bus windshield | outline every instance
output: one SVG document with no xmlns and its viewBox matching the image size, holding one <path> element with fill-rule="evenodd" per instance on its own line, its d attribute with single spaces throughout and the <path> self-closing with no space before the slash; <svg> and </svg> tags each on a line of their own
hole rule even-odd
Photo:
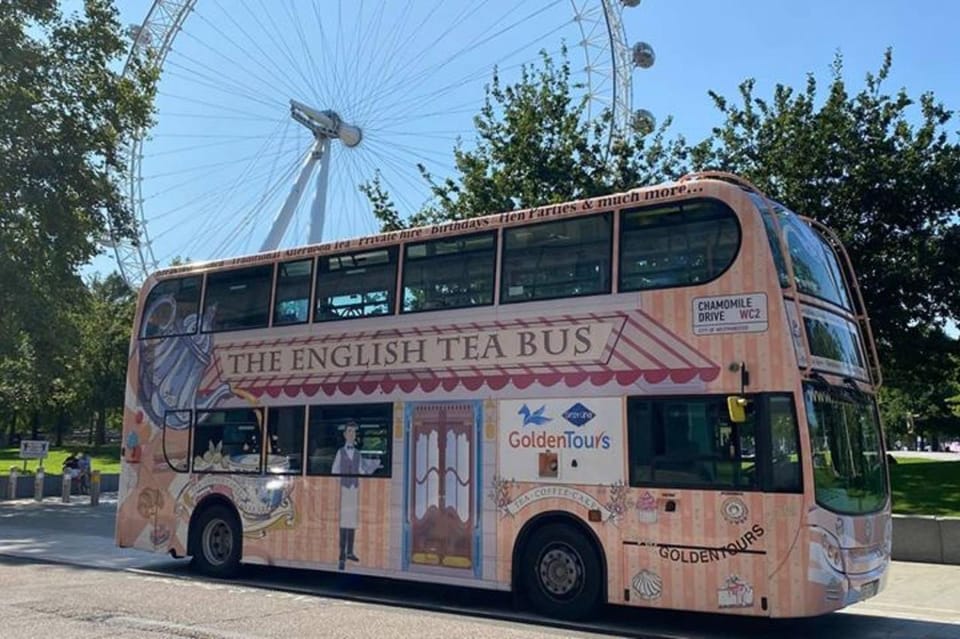
<svg viewBox="0 0 960 639">
<path fill-rule="evenodd" d="M 822 388 L 807 383 L 803 389 L 812 448 L 816 499 L 820 505 L 832 511 L 847 514 L 864 514 L 880 510 L 886 504 L 887 490 L 879 425 L 874 402 L 870 397 L 835 388 Z"/>
<path fill-rule="evenodd" d="M 834 252 L 824 240 L 795 214 L 777 202 L 772 202 L 779 221 L 793 265 L 798 288 L 801 292 L 818 297 L 846 309 L 851 309 L 850 299 L 841 272 L 838 260 Z M 787 285 L 786 269 L 779 246 L 775 239 L 775 231 L 768 211 L 762 198 L 752 194 L 752 199 L 760 211 L 766 228 L 783 286 Z"/>
</svg>

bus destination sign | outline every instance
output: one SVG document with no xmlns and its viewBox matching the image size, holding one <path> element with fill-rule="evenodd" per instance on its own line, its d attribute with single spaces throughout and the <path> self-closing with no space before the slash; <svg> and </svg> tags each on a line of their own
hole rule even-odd
<svg viewBox="0 0 960 639">
<path fill-rule="evenodd" d="M 762 332 L 767 330 L 768 324 L 767 298 L 765 292 L 744 294 L 703 297 L 693 298 L 693 327 L 695 335 L 705 335 L 729 333 Z"/>
</svg>

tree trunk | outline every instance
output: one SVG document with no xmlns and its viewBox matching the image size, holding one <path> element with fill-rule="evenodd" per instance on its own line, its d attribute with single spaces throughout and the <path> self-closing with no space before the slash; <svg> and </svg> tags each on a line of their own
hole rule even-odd
<svg viewBox="0 0 960 639">
<path fill-rule="evenodd" d="M 39 411 L 35 410 L 32 412 L 31 423 L 31 439 L 36 440 L 39 438 L 39 428 L 40 418 Z"/>
<path fill-rule="evenodd" d="M 10 417 L 7 432 L 6 443 L 8 446 L 12 444 L 15 435 L 17 431 L 17 425 L 18 411 L 15 409 L 10 412 Z"/>
<path fill-rule="evenodd" d="M 106 430 L 107 412 L 105 406 L 101 406 L 98 410 L 97 417 L 96 440 L 96 446 L 102 446 L 105 444 L 106 436 Z"/>
<path fill-rule="evenodd" d="M 66 421 L 66 411 L 61 408 L 58 413 L 55 428 L 55 446 L 60 448 L 63 444 L 63 438 Z"/>
<path fill-rule="evenodd" d="M 91 417 L 91 421 L 89 425 L 87 439 L 87 444 L 92 446 L 94 433 L 96 429 L 96 421 L 97 417 L 95 412 Z"/>
</svg>

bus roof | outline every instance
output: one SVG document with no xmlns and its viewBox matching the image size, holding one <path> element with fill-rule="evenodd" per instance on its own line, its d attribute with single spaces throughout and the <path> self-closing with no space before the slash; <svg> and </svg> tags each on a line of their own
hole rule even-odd
<svg viewBox="0 0 960 639">
<path fill-rule="evenodd" d="M 682 199 L 702 190 L 704 183 L 709 183 L 713 189 L 744 190 L 742 187 L 723 180 L 709 177 L 662 183 L 647 187 L 640 187 L 622 192 L 523 209 L 493 213 L 476 217 L 340 240 L 202 262 L 197 262 L 156 270 L 144 284 L 144 288 L 159 279 L 174 275 L 204 272 L 208 270 L 313 257 L 324 254 L 384 247 L 411 240 L 424 240 L 457 235 L 466 232 L 493 230 L 498 228 L 617 209 L 632 205 L 652 204 Z M 695 189 L 690 186 L 694 182 L 698 183 Z"/>
</svg>

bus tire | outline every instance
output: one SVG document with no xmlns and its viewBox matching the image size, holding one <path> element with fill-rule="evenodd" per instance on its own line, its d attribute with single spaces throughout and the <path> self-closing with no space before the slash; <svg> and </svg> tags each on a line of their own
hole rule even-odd
<svg viewBox="0 0 960 639">
<path fill-rule="evenodd" d="M 599 552 L 593 543 L 580 531 L 569 525 L 555 523 L 546 525 L 534 531 L 524 548 L 520 566 L 521 576 L 519 582 L 534 610 L 545 616 L 570 620 L 583 620 L 596 610 L 601 598 L 603 573 Z"/>
<path fill-rule="evenodd" d="M 240 523 L 233 510 L 221 504 L 214 504 L 204 509 L 197 518 L 191 531 L 193 553 L 190 564 L 204 575 L 219 578 L 231 578 L 239 572 L 242 549 L 242 533 Z"/>
</svg>

